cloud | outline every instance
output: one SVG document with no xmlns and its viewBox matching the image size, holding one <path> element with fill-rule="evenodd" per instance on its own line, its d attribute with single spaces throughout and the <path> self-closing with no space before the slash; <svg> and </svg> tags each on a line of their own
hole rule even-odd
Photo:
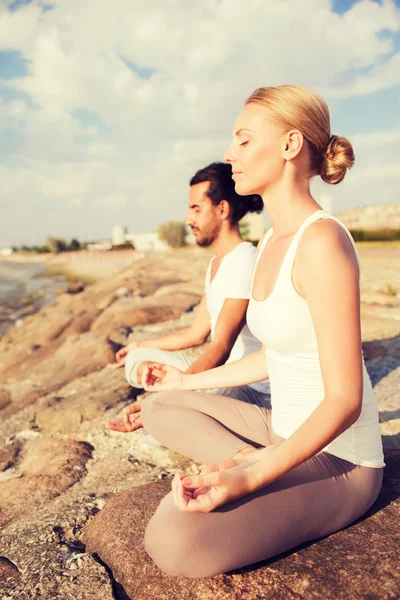
<svg viewBox="0 0 400 600">
<path fill-rule="evenodd" d="M 31 203 L 19 222 L 18 235 L 39 241 L 52 229 L 49 221 L 31 230 L 30 205 L 52 207 L 59 227 L 71 227 L 70 236 L 75 236 L 72 218 L 86 218 L 97 205 L 90 224 L 103 238 L 113 223 L 113 210 L 122 211 L 130 230 L 153 229 L 158 223 L 184 215 L 188 178 L 199 168 L 214 160 L 220 160 L 229 142 L 233 122 L 244 100 L 257 86 L 292 82 L 310 86 L 325 93 L 328 102 L 390 88 L 399 81 L 400 55 L 393 35 L 399 31 L 398 12 L 393 1 L 360 0 L 342 15 L 333 12 L 330 0 L 310 0 L 305 4 L 294 0 L 254 0 L 245 11 L 241 0 L 206 0 L 190 3 L 180 0 L 166 4 L 163 0 L 113 0 L 97 0 L 95 9 L 90 0 L 75 3 L 53 0 L 53 10 L 44 12 L 38 0 L 12 11 L 0 7 L 0 50 L 17 52 L 26 59 L 27 74 L 2 81 L 5 92 L 0 103 L 0 129 L 16 129 L 22 140 L 6 158 L 3 147 L 3 173 L 8 185 L 0 200 L 19 207 Z M 390 132 L 374 133 L 368 130 L 354 137 L 355 147 L 362 146 L 361 162 L 389 165 L 391 159 L 382 150 L 393 136 Z M 12 235 L 11 220 L 5 230 L 4 239 Z M 342 203 L 347 192 L 335 192 Z"/>
<path fill-rule="evenodd" d="M 352 144 L 356 150 L 376 149 L 383 146 L 386 147 L 393 144 L 397 146 L 399 144 L 400 136 L 400 124 L 389 130 L 372 132 L 370 133 L 358 134 L 352 137 Z"/>
</svg>

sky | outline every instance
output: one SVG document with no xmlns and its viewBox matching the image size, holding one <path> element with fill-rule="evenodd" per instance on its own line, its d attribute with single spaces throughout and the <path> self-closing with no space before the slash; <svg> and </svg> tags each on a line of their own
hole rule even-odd
<svg viewBox="0 0 400 600">
<path fill-rule="evenodd" d="M 109 238 L 113 225 L 125 225 L 131 233 L 150 231 L 169 220 L 183 220 L 186 213 L 188 182 L 196 170 L 215 160 L 221 160 L 230 142 L 234 121 L 246 98 L 258 87 L 288 83 L 312 87 L 322 95 L 330 108 L 332 133 L 347 136 L 354 145 L 356 165 L 339 186 L 330 186 L 315 178 L 311 188 L 316 199 L 328 194 L 332 199 L 334 213 L 362 206 L 400 202 L 400 0 L 246 0 L 72 0 L 0 0 L 0 246 L 44 243 L 47 235 L 84 241 Z"/>
</svg>

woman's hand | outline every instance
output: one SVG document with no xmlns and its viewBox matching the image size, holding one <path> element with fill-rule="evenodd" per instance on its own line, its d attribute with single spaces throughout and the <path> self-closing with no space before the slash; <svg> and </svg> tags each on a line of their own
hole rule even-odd
<svg viewBox="0 0 400 600">
<path fill-rule="evenodd" d="M 153 392 L 172 390 L 179 390 L 183 389 L 184 373 L 180 370 L 172 366 L 160 364 L 153 364 L 150 366 L 146 366 L 143 372 L 141 384 L 146 391 Z"/>
<path fill-rule="evenodd" d="M 190 512 L 210 512 L 216 508 L 234 500 L 245 496 L 259 488 L 269 484 L 274 479 L 267 477 L 261 486 L 259 484 L 259 473 L 263 466 L 274 461 L 274 453 L 278 445 L 272 444 L 238 459 L 229 459 L 213 465 L 205 465 L 202 469 L 200 475 L 183 478 L 180 472 L 176 474 L 172 482 L 172 489 L 175 506 L 181 511 Z"/>
<path fill-rule="evenodd" d="M 236 499 L 244 496 L 251 492 L 250 482 L 245 469 L 235 461 L 231 460 L 217 465 L 212 465 L 205 467 L 200 475 L 187 477 L 182 478 L 180 471 L 176 474 L 172 482 L 172 489 L 175 506 L 180 510 L 186 512 L 210 512 L 216 508 Z"/>
</svg>

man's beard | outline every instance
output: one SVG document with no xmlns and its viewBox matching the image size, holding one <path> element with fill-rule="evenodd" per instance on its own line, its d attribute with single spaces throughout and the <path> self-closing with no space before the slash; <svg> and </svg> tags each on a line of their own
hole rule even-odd
<svg viewBox="0 0 400 600">
<path fill-rule="evenodd" d="M 211 236 L 205 236 L 201 238 L 196 238 L 196 244 L 201 247 L 207 247 L 211 245 L 214 240 L 215 239 Z"/>
<path fill-rule="evenodd" d="M 217 237 L 219 233 L 219 228 L 215 226 L 211 229 L 204 233 L 202 232 L 198 229 L 197 230 L 200 234 L 200 236 L 196 237 L 196 244 L 201 247 L 207 247 L 211 245 L 215 240 Z"/>
</svg>

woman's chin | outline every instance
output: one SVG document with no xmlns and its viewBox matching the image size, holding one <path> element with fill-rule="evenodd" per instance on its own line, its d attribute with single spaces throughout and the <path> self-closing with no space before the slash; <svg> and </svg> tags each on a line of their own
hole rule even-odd
<svg viewBox="0 0 400 600">
<path fill-rule="evenodd" d="M 242 181 L 238 180 L 239 181 L 235 181 L 235 190 L 237 194 L 242 195 L 249 195 L 255 193 L 248 184 L 246 186 L 246 183 Z"/>
</svg>

